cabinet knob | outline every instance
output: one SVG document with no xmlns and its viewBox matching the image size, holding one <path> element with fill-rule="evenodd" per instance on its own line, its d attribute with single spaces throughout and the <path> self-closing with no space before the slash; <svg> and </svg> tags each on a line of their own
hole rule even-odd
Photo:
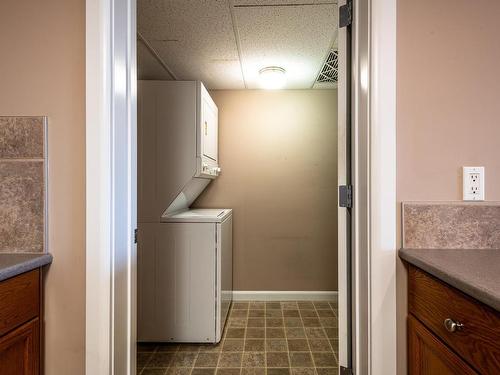
<svg viewBox="0 0 500 375">
<path fill-rule="evenodd" d="M 458 330 L 462 330 L 464 326 L 462 323 L 458 322 L 455 321 L 449 318 L 448 318 L 444 320 L 444 325 L 447 331 L 452 333 L 457 331 Z"/>
</svg>

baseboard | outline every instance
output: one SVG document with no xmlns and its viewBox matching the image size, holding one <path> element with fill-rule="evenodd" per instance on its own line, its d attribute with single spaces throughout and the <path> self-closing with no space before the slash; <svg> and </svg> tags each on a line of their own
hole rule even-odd
<svg viewBox="0 0 500 375">
<path fill-rule="evenodd" d="M 338 291 L 233 291 L 233 301 L 291 301 L 325 301 L 338 302 Z"/>
</svg>

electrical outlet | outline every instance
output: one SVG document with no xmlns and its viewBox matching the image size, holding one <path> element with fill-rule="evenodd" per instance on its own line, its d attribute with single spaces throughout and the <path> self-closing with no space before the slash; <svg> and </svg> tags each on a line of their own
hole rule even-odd
<svg viewBox="0 0 500 375">
<path fill-rule="evenodd" d="M 485 198 L 484 190 L 485 184 L 484 185 L 485 178 L 484 167 L 463 167 L 463 200 L 468 201 L 483 201 Z"/>
</svg>

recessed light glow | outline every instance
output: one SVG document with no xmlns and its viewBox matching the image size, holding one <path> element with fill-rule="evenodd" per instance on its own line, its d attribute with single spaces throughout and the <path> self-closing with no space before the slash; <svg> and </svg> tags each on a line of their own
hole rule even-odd
<svg viewBox="0 0 500 375">
<path fill-rule="evenodd" d="M 275 66 L 271 66 L 263 68 L 259 72 L 259 82 L 261 87 L 265 89 L 280 89 L 285 87 L 286 83 L 286 72 L 283 68 Z"/>
</svg>

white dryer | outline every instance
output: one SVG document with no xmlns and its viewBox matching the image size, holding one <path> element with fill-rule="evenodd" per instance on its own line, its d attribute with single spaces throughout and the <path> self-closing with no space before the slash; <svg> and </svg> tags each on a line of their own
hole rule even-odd
<svg viewBox="0 0 500 375">
<path fill-rule="evenodd" d="M 138 268 L 138 287 L 140 291 L 138 303 L 138 340 L 144 342 L 200 342 L 215 343 L 220 341 L 232 299 L 232 209 L 192 209 L 162 216 L 160 223 L 143 224 L 139 240 L 148 251 L 140 253 Z"/>
</svg>

